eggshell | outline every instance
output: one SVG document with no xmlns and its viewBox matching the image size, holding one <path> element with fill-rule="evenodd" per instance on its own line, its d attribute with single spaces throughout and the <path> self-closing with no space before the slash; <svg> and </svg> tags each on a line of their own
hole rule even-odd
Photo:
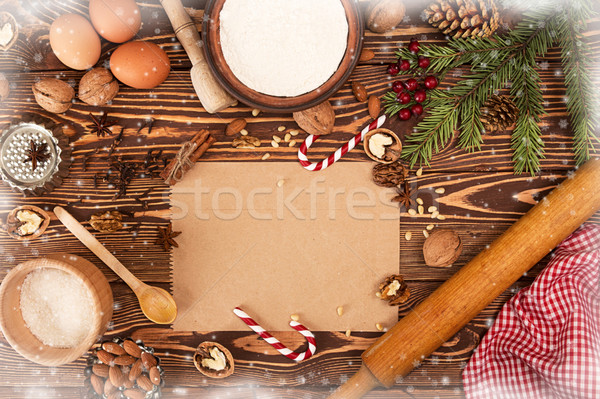
<svg viewBox="0 0 600 399">
<path fill-rule="evenodd" d="M 110 60 L 110 67 L 113 74 L 117 79 L 126 85 L 140 89 L 150 89 L 155 87 L 162 83 L 168 76 L 170 71 L 170 62 L 166 53 L 158 46 L 152 42 L 138 41 L 133 41 L 121 45 L 112 54 Z"/>
<path fill-rule="evenodd" d="M 50 28 L 49 40 L 52 50 L 59 60 L 67 66 L 73 69 L 82 70 L 88 69 L 95 65 L 99 59 L 101 52 L 101 45 L 99 37 L 90 23 L 86 18 L 76 14 L 66 14 L 57 18 L 52 24 Z"/>
<path fill-rule="evenodd" d="M 90 0 L 89 5 L 89 11 L 91 22 L 98 33 L 105 39 L 111 42 L 118 43 L 126 42 L 135 36 L 141 27 L 141 16 L 139 8 L 134 0 Z"/>
</svg>

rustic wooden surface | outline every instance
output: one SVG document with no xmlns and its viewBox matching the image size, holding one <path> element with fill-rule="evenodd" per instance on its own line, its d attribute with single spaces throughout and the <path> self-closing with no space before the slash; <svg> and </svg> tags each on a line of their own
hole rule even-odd
<svg viewBox="0 0 600 399">
<path fill-rule="evenodd" d="M 87 0 L 53 2 L 0 0 L 1 9 L 12 13 L 20 23 L 19 42 L 9 51 L 0 53 L 0 70 L 10 80 L 11 95 L 0 107 L 0 129 L 29 111 L 62 124 L 72 143 L 74 158 L 69 177 L 56 191 L 38 198 L 26 198 L 0 186 L 0 218 L 4 218 L 16 205 L 31 204 L 51 209 L 55 205 L 66 206 L 81 222 L 97 211 L 117 208 L 134 214 L 126 219 L 128 228 L 114 234 L 95 234 L 131 271 L 144 281 L 169 289 L 171 282 L 169 254 L 153 242 L 157 236 L 156 226 L 168 223 L 168 187 L 158 179 L 134 178 L 126 196 L 113 202 L 114 190 L 101 183 L 93 187 L 93 175 L 106 173 L 107 164 L 106 149 L 113 140 L 87 134 L 88 113 L 98 114 L 104 109 L 125 128 L 125 139 L 115 152 L 126 160 L 142 162 L 148 149 L 164 149 L 164 156 L 171 159 L 181 144 L 200 129 L 207 128 L 219 139 L 201 161 L 258 161 L 266 151 L 272 154 L 268 161 L 295 161 L 297 148 L 271 148 L 269 143 L 278 126 L 297 127 L 290 116 L 265 113 L 253 118 L 243 103 L 213 116 L 205 113 L 196 98 L 189 77 L 190 65 L 171 28 L 158 0 L 138 1 L 144 23 L 139 36 L 163 46 L 172 61 L 172 71 L 166 82 L 153 90 L 138 90 L 122 86 L 111 106 L 93 107 L 77 101 L 67 113 L 55 116 L 41 109 L 34 101 L 30 86 L 39 78 L 56 76 L 75 85 L 84 73 L 67 69 L 55 58 L 48 43 L 48 27 L 57 16 L 71 11 L 87 16 Z M 17 263 L 46 254 L 67 251 L 90 260 L 104 272 L 111 283 L 115 298 L 114 321 L 105 338 L 130 336 L 156 348 L 166 370 L 165 397 L 322 398 L 359 369 L 361 353 L 380 333 L 355 333 L 349 338 L 341 332 L 316 332 L 319 353 L 299 365 L 286 360 L 251 332 L 174 332 L 167 326 L 152 325 L 142 314 L 133 293 L 54 218 L 44 237 L 26 244 L 12 239 L 0 232 L 0 279 Z M 399 270 L 409 282 L 412 294 L 410 300 L 399 308 L 399 318 L 425 297 L 507 228 L 575 168 L 570 147 L 572 139 L 564 102 L 565 88 L 561 70 L 559 49 L 553 48 L 544 59 L 541 70 L 547 114 L 541 121 L 547 151 L 540 176 L 516 176 L 511 173 L 510 132 L 487 137 L 480 153 L 467 153 L 451 145 L 435 157 L 421 178 L 411 177 L 411 183 L 428 206 L 435 202 L 447 219 L 438 225 L 457 229 L 464 241 L 464 252 L 454 266 L 443 270 L 425 267 L 420 250 L 424 239 L 421 232 L 431 219 L 402 214 Z M 461 373 L 472 352 L 502 306 L 516 290 L 529 284 L 545 264 L 544 260 L 408 376 L 399 380 L 391 390 L 374 390 L 368 398 L 462 398 Z M 82 393 L 84 358 L 63 367 L 45 368 L 23 360 L 2 337 L 0 341 L 0 397 L 48 397 L 77 398 Z M 445 38 L 423 22 L 419 15 L 425 3 L 410 2 L 408 9 L 409 18 L 395 31 L 383 36 L 366 32 L 365 46 L 377 54 L 371 62 L 359 64 L 351 78 L 363 82 L 371 93 L 381 95 L 389 89 L 391 81 L 385 73 L 387 63 L 392 61 L 395 46 L 416 36 L 422 43 L 443 43 Z M 335 133 L 319 141 L 311 151 L 314 160 L 331 152 L 369 121 L 365 104 L 355 103 L 348 83 L 331 99 L 337 114 Z M 206 380 L 193 366 L 192 353 L 201 341 L 217 340 L 229 348 L 236 360 L 236 374 L 224 380 Z M 234 150 L 223 132 L 228 121 L 241 116 L 249 121 L 247 129 L 262 140 L 262 147 L 256 150 Z M 600 18 L 592 20 L 586 35 L 596 54 L 600 46 Z M 183 2 L 200 28 L 204 1 L 187 1 Z M 415 123 L 403 123 L 395 118 L 385 125 L 403 136 Z M 303 345 L 297 333 L 291 332 L 280 335 L 282 341 L 293 348 Z M 149 117 L 156 119 L 151 135 L 145 130 L 136 135 L 137 128 Z M 105 64 L 116 45 L 103 41 L 103 54 L 98 65 Z M 152 187 L 147 211 L 134 199 Z M 348 154 L 346 161 L 370 161 L 361 149 Z M 445 195 L 434 195 L 432 188 L 445 186 Z M 448 85 L 460 79 L 460 72 L 443 82 Z M 413 231 L 413 240 L 404 241 L 404 232 Z M 600 64 L 592 67 L 597 84 Z"/>
</svg>

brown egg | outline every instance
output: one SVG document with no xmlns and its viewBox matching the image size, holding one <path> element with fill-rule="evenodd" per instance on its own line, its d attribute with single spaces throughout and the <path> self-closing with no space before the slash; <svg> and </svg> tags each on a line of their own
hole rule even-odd
<svg viewBox="0 0 600 399">
<path fill-rule="evenodd" d="M 88 69 L 95 65 L 100 57 L 101 49 L 100 39 L 89 21 L 85 18 L 76 14 L 66 14 L 57 18 L 52 24 L 50 28 L 49 40 L 53 51 L 59 60 L 67 66 L 73 69 L 82 70 Z"/>
<path fill-rule="evenodd" d="M 141 27 L 141 16 L 139 8 L 134 0 L 90 0 L 89 5 L 89 12 L 91 21 L 95 29 L 102 37 L 111 42 L 118 43 L 126 42 L 135 36 Z"/>
<path fill-rule="evenodd" d="M 110 67 L 113 74 L 117 79 L 126 85 L 140 89 L 150 89 L 155 87 L 162 83 L 168 76 L 170 71 L 170 62 L 168 56 L 160 47 L 153 43 L 142 41 L 134 41 L 123 44 L 116 49 L 111 56 L 110 61 Z"/>
</svg>

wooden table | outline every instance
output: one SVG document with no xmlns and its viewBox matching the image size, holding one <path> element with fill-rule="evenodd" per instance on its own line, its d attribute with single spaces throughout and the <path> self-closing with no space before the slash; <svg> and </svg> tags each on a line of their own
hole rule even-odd
<svg viewBox="0 0 600 399">
<path fill-rule="evenodd" d="M 0 107 L 0 129 L 29 111 L 62 124 L 73 145 L 73 161 L 69 176 L 61 187 L 46 196 L 26 199 L 3 186 L 0 190 L 0 215 L 3 219 L 16 205 L 31 204 L 51 209 L 55 205 L 66 206 L 80 221 L 87 221 L 92 213 L 116 208 L 134 214 L 126 220 L 129 227 L 114 234 L 96 235 L 141 280 L 169 289 L 171 285 L 169 254 L 156 244 L 157 227 L 168 224 L 168 186 L 156 178 L 134 178 L 125 197 L 112 201 L 115 190 L 100 182 L 95 189 L 93 176 L 105 174 L 108 164 L 106 150 L 113 141 L 110 137 L 100 138 L 87 133 L 88 115 L 106 111 L 125 128 L 125 138 L 114 154 L 141 163 L 150 149 L 163 149 L 163 157 L 172 158 L 183 142 L 201 129 L 209 129 L 218 140 L 201 161 L 258 161 L 266 151 L 272 155 L 267 161 L 296 161 L 296 148 L 271 148 L 269 143 L 278 126 L 295 127 L 292 116 L 264 113 L 252 118 L 251 109 L 241 104 L 215 115 L 206 114 L 196 97 L 189 76 L 190 63 L 178 42 L 158 0 L 138 1 L 144 23 L 139 36 L 163 46 L 171 59 L 172 71 L 166 82 L 153 90 L 138 90 L 122 86 L 111 106 L 93 107 L 77 101 L 67 113 L 58 115 L 45 112 L 34 102 L 31 85 L 42 77 L 59 77 L 75 86 L 84 72 L 69 70 L 54 57 L 48 42 L 48 26 L 61 14 L 72 12 L 87 15 L 87 0 L 67 0 L 60 2 L 3 0 L 0 8 L 13 14 L 21 24 L 18 42 L 10 51 L 0 53 L 0 70 L 11 81 L 11 95 Z M 44 237 L 25 245 L 0 233 L 0 278 L 18 263 L 47 254 L 66 251 L 88 259 L 104 271 L 112 286 L 115 302 L 114 320 L 105 338 L 130 336 L 156 348 L 166 370 L 165 397 L 322 398 L 359 369 L 361 353 L 380 333 L 353 333 L 349 339 L 341 332 L 316 332 L 319 351 L 312 359 L 297 365 L 281 356 L 251 332 L 173 332 L 169 327 L 152 324 L 143 316 L 131 291 L 54 218 Z M 467 153 L 451 145 L 435 157 L 420 179 L 411 176 L 411 184 L 422 189 L 442 181 L 447 193 L 438 201 L 447 219 L 439 224 L 459 231 L 464 243 L 463 254 L 452 268 L 442 269 L 425 267 L 421 252 L 425 219 L 402 214 L 399 272 L 406 277 L 412 293 L 409 302 L 399 307 L 400 318 L 513 223 L 575 167 L 570 147 L 572 139 L 564 102 L 565 89 L 561 70 L 559 49 L 552 48 L 541 69 L 547 113 L 541 121 L 547 151 L 539 176 L 513 175 L 511 167 L 510 131 L 486 137 L 481 152 Z M 407 377 L 399 380 L 391 390 L 374 390 L 368 398 L 407 397 L 432 398 L 462 398 L 461 373 L 473 351 L 505 301 L 519 288 L 528 285 L 545 265 L 544 261 L 526 275 Z M 54 369 L 43 367 L 22 359 L 3 338 L 0 342 L 0 397 L 80 397 L 85 359 Z M 422 43 L 444 43 L 444 37 L 418 17 L 425 4 L 412 2 L 407 9 L 410 19 L 389 35 L 365 34 L 365 47 L 374 50 L 376 58 L 357 67 L 351 78 L 363 82 L 371 93 L 383 95 L 391 84 L 385 72 L 387 63 L 393 61 L 396 44 L 417 36 Z M 335 133 L 319 141 L 311 153 L 315 160 L 331 152 L 369 121 L 366 106 L 355 102 L 348 83 L 331 99 L 337 115 Z M 215 340 L 230 348 L 236 360 L 236 374 L 224 380 L 208 380 L 197 372 L 192 361 L 192 353 L 203 340 Z M 224 135 L 226 123 L 241 116 L 250 121 L 247 129 L 264 141 L 258 150 L 239 150 L 231 148 L 231 138 Z M 586 35 L 596 52 L 600 46 L 600 19 L 593 20 Z M 183 2 L 200 29 L 204 0 Z M 389 126 L 401 135 L 410 131 L 414 123 L 402 123 L 395 117 Z M 304 345 L 298 334 L 291 332 L 280 337 L 291 347 Z M 349 161 L 369 162 L 363 150 L 354 150 L 345 158 Z M 155 120 L 151 135 L 145 130 L 136 135 L 139 125 L 151 117 Z M 103 41 L 102 66 L 116 45 Z M 147 210 L 135 199 L 149 189 Z M 413 231 L 412 241 L 404 241 L 404 232 Z M 422 196 L 427 202 L 430 190 L 422 190 Z M 446 83 L 453 83 L 461 77 L 449 77 Z"/>
</svg>

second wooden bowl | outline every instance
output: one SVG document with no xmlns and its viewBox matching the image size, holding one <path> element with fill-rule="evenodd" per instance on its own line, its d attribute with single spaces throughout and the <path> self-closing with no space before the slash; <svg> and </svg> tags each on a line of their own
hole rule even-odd
<svg viewBox="0 0 600 399">
<path fill-rule="evenodd" d="M 0 287 L 0 326 L 6 339 L 15 350 L 28 360 L 46 366 L 56 366 L 72 362 L 86 353 L 89 349 L 105 332 L 112 317 L 113 309 L 113 301 L 112 292 L 108 282 L 103 273 L 90 262 L 74 255 L 64 254 L 57 254 L 22 263 L 15 267 L 6 275 Z M 91 294 L 94 306 L 94 319 L 92 328 L 82 342 L 71 348 L 59 348 L 46 345 L 30 332 L 23 319 L 20 309 L 20 288 L 24 280 L 29 273 L 39 268 L 52 268 L 61 270 L 74 275 L 82 280 L 84 284 Z"/>
<path fill-rule="evenodd" d="M 314 106 L 328 99 L 346 82 L 357 63 L 362 49 L 364 26 L 358 6 L 355 0 L 340 0 L 345 10 L 349 30 L 346 50 L 343 58 L 336 72 L 320 87 L 310 92 L 295 97 L 281 97 L 264 94 L 249 88 L 237 78 L 226 63 L 220 43 L 220 14 L 226 0 L 209 0 L 205 8 L 202 30 L 205 54 L 208 64 L 219 83 L 233 96 L 245 104 L 264 111 L 278 112 L 283 113 L 300 111 Z"/>
</svg>

